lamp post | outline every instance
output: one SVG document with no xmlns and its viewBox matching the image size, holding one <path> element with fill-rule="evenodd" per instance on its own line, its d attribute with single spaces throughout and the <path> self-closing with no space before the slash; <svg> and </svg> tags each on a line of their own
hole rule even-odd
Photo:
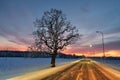
<svg viewBox="0 0 120 80">
<path fill-rule="evenodd" d="M 103 51 L 103 61 L 105 57 L 105 53 L 104 42 L 104 36 L 103 32 L 99 31 L 96 31 L 96 33 L 100 33 L 102 35 L 102 39 Z"/>
</svg>

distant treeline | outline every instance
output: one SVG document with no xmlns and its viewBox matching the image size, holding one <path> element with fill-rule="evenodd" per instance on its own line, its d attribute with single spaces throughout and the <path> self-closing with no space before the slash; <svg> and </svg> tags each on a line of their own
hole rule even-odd
<svg viewBox="0 0 120 80">
<path fill-rule="evenodd" d="M 30 51 L 0 51 L 0 57 L 25 57 L 38 58 L 47 58 L 51 57 L 52 53 L 46 52 Z M 83 56 L 69 55 L 61 53 L 58 53 L 57 57 L 60 58 L 82 58 L 85 56 Z"/>
<path fill-rule="evenodd" d="M 116 57 L 108 56 L 110 57 L 106 57 L 103 59 L 107 60 L 120 60 L 120 57 Z M 96 59 L 102 59 L 104 58 L 102 57 L 91 57 L 89 58 Z"/>
</svg>

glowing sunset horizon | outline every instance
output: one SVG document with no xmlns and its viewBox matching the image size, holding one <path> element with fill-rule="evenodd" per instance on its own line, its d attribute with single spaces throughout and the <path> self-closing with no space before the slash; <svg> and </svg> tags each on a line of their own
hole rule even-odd
<svg viewBox="0 0 120 80">
<path fill-rule="evenodd" d="M 99 49 L 99 51 L 95 49 L 89 49 L 91 48 L 84 49 L 80 49 L 78 50 L 74 49 L 75 47 L 74 45 L 74 48 L 73 49 L 69 49 L 69 48 L 62 51 L 60 52 L 67 54 L 72 54 L 73 55 L 74 54 L 78 56 L 82 56 L 83 55 L 87 57 L 102 57 L 103 56 L 103 52 L 102 49 Z M 5 51 L 3 50 L 14 51 L 28 51 L 28 47 L 26 46 L 10 47 L 6 46 L 8 47 L 3 47 L 5 48 L 1 47 L 3 48 L 0 47 L 1 52 L 2 50 Z M 109 51 L 105 51 L 105 56 L 108 57 L 120 57 L 120 50 L 107 50 Z M 76 50 L 76 51 L 75 52 L 75 50 Z"/>
</svg>

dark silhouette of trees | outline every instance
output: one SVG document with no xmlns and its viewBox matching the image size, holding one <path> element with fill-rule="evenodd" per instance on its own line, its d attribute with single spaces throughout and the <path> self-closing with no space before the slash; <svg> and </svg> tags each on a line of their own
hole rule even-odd
<svg viewBox="0 0 120 80">
<path fill-rule="evenodd" d="M 45 50 L 46 49 L 51 51 L 52 52 L 51 56 L 52 54 L 51 63 L 51 67 L 55 67 L 55 62 L 56 56 L 58 52 L 58 50 L 62 50 L 63 49 L 67 46 L 75 42 L 79 37 L 78 31 L 77 30 L 75 26 L 71 25 L 72 24 L 68 21 L 67 20 L 66 16 L 63 14 L 61 10 L 53 9 L 52 9 L 49 11 L 44 12 L 44 13 L 41 19 L 36 19 L 36 22 L 35 20 L 34 24 L 36 28 L 36 31 L 33 32 L 34 37 L 36 46 L 39 50 L 40 49 L 44 50 L 43 49 Z"/>
</svg>

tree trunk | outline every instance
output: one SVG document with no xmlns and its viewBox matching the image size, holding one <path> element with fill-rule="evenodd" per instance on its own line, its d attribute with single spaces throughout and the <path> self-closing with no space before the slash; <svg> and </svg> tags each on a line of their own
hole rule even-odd
<svg viewBox="0 0 120 80">
<path fill-rule="evenodd" d="M 57 52 L 58 51 L 54 51 L 52 55 L 51 62 L 51 67 L 55 67 L 56 66 L 55 63 Z"/>
</svg>

